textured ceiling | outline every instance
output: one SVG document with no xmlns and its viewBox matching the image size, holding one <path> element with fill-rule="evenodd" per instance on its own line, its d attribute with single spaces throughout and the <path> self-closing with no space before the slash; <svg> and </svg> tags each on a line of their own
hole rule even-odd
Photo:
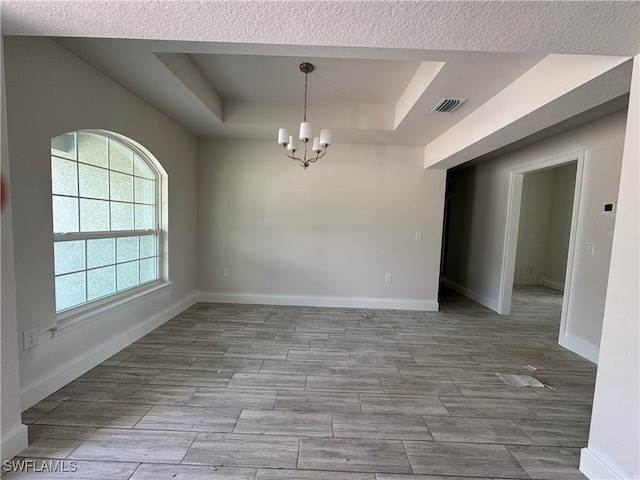
<svg viewBox="0 0 640 480">
<path fill-rule="evenodd" d="M 332 128 L 335 143 L 369 143 L 425 146 L 425 166 L 449 167 L 499 148 L 617 98 L 628 91 L 630 68 L 627 59 L 640 51 L 639 2 L 563 1 L 464 1 L 140 1 L 136 0 L 74 1 L 46 1 L 2 0 L 2 34 L 49 36 L 198 136 L 273 139 L 279 125 L 294 129 L 302 114 L 303 75 L 296 69 L 301 61 L 311 61 L 318 69 L 309 75 L 309 119 L 315 126 Z M 432 107 L 445 96 L 469 99 L 453 114 L 431 114 Z"/>
<path fill-rule="evenodd" d="M 54 36 L 86 36 L 110 38 L 166 39 L 194 41 L 292 45 L 320 45 L 352 47 L 470 51 L 541 52 L 619 55 L 633 55 L 638 53 L 640 42 L 638 31 L 638 1 L 632 1 L 354 1 L 152 1 L 146 0 L 54 1 L 2 0 L 3 34 L 49 35 Z"/>
</svg>

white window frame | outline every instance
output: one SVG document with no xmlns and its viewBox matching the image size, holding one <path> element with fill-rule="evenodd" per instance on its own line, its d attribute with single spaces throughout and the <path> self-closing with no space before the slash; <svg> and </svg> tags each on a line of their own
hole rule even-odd
<svg viewBox="0 0 640 480">
<path fill-rule="evenodd" d="M 76 157 L 75 162 L 79 165 L 77 157 L 77 134 L 82 133 L 94 134 L 119 143 L 129 149 L 142 160 L 155 176 L 155 229 L 147 229 L 58 233 L 53 233 L 53 245 L 59 242 L 108 238 L 116 238 L 150 235 L 156 235 L 156 279 L 121 290 L 56 312 L 56 325 L 52 329 L 54 335 L 60 334 L 71 327 L 75 327 L 98 318 L 112 309 L 129 302 L 154 293 L 166 288 L 170 283 L 163 280 L 166 276 L 166 271 L 163 267 L 164 249 L 166 234 L 163 228 L 163 193 L 166 189 L 166 174 L 161 168 L 152 154 L 132 140 L 124 136 L 103 130 L 94 130 L 86 129 L 67 132 L 75 134 L 76 150 Z M 85 267 L 82 271 L 86 272 L 90 270 L 85 263 Z M 78 189 L 78 196 L 69 198 L 82 198 Z M 117 172 L 109 167 L 104 170 Z M 52 193 L 52 199 L 56 195 Z"/>
</svg>

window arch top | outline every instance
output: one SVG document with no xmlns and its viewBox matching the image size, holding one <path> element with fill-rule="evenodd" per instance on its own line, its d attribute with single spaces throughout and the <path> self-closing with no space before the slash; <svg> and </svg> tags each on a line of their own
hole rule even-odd
<svg viewBox="0 0 640 480">
<path fill-rule="evenodd" d="M 158 219 L 156 210 L 158 190 L 158 173 L 142 152 L 118 139 L 104 134 L 86 131 L 63 134 L 51 140 L 53 212 L 53 232 L 61 233 L 136 230 L 152 230 L 157 228 Z"/>
</svg>

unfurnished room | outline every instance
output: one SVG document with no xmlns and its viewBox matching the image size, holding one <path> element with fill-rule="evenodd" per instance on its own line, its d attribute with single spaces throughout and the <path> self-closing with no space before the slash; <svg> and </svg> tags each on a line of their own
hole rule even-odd
<svg viewBox="0 0 640 480">
<path fill-rule="evenodd" d="M 640 478 L 640 175 L 640 4 L 636 1 L 77 1 L 1 0 L 1 238 L 1 399 L 2 479 L 439 480 L 449 479 L 628 480 Z"/>
</svg>

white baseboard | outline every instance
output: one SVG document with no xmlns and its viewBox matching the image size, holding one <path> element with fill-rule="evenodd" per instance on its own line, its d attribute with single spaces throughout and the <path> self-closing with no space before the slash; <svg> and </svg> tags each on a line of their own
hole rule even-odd
<svg viewBox="0 0 640 480">
<path fill-rule="evenodd" d="M 588 448 L 583 448 L 581 451 L 580 463 L 579 468 L 584 475 L 591 480 L 623 480 L 630 477 L 626 476 L 622 476 L 618 474 L 613 470 Z"/>
<path fill-rule="evenodd" d="M 181 300 L 155 315 L 133 326 L 116 337 L 110 339 L 84 356 L 76 358 L 53 371 L 49 371 L 37 380 L 21 389 L 21 407 L 23 411 L 29 408 L 67 384 L 101 363 L 129 345 L 142 337 L 197 302 L 198 294 L 194 291 Z"/>
<path fill-rule="evenodd" d="M 200 291 L 198 297 L 199 301 L 211 303 L 227 303 L 273 305 L 323 307 L 348 308 L 370 308 L 423 311 L 438 311 L 439 307 L 437 300 L 430 300 L 399 298 L 340 297 L 312 296 L 284 295 L 240 294 L 230 294 Z"/>
<path fill-rule="evenodd" d="M 563 292 L 565 286 L 564 282 L 558 282 L 547 279 L 543 279 L 542 284 L 546 287 Z"/>
<path fill-rule="evenodd" d="M 560 343 L 561 346 L 571 351 L 596 364 L 598 363 L 599 353 L 599 347 L 596 346 L 572 334 L 566 334 Z"/>
<path fill-rule="evenodd" d="M 28 446 L 28 434 L 27 425 L 20 424 L 9 431 L 2 430 L 1 446 L 0 449 L 2 462 L 4 462 L 11 459 L 17 455 Z"/>
<path fill-rule="evenodd" d="M 482 295 L 474 291 L 469 289 L 449 280 L 444 279 L 444 284 L 449 288 L 459 293 L 484 306 L 496 312 L 499 310 L 498 299 Z"/>
</svg>

